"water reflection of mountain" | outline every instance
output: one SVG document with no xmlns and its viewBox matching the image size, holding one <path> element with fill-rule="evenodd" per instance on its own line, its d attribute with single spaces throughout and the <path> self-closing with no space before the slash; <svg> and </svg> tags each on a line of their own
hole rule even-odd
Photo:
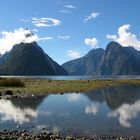
<svg viewBox="0 0 140 140">
<path fill-rule="evenodd" d="M 96 90 L 85 93 L 85 94 L 91 101 L 95 101 L 100 102 L 100 103 L 105 101 L 110 109 L 115 109 L 119 107 L 123 104 L 125 103 L 132 104 L 138 100 L 140 99 L 140 87 L 138 86 L 122 86 L 118 87 L 110 87 Z"/>
<path fill-rule="evenodd" d="M 43 101 L 46 96 L 39 96 L 36 98 L 23 98 L 25 99 L 19 98 L 13 98 L 10 100 L 12 104 L 16 107 L 18 107 L 22 109 L 26 108 L 30 108 L 34 110 L 38 109 L 37 108 Z"/>
</svg>

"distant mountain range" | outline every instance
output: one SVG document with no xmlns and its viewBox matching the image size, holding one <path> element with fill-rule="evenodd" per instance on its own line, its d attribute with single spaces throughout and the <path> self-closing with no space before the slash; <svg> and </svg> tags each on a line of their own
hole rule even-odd
<svg viewBox="0 0 140 140">
<path fill-rule="evenodd" d="M 65 63 L 61 66 L 51 59 L 36 42 L 31 42 L 33 43 L 21 43 L 14 46 L 13 47 L 11 51 L 6 53 L 5 54 L 0 56 L 0 74 L 3 75 L 69 75 L 67 74 L 74 75 L 91 75 L 95 76 L 95 75 L 99 76 L 106 75 L 136 75 L 140 74 L 140 51 L 138 51 L 132 47 L 124 47 L 119 44 L 115 42 L 110 42 L 107 46 L 105 50 L 100 48 L 91 50 L 90 52 L 83 57 Z"/>
<path fill-rule="evenodd" d="M 66 69 L 70 75 L 99 75 L 97 76 L 106 75 L 136 75 L 140 74 L 140 52 L 135 49 L 132 47 L 124 47 L 117 43 L 112 41 L 107 46 L 105 50 L 100 48 L 91 50 L 88 54 L 83 57 L 67 62 L 62 65 L 62 67 Z"/>
<path fill-rule="evenodd" d="M 11 51 L 5 54 L 0 57 L 0 74 L 9 75 L 66 75 L 68 74 L 67 71 L 50 58 L 42 49 L 42 48 L 38 46 L 36 42 L 32 42 L 34 43 L 21 43 L 14 46 Z"/>
</svg>

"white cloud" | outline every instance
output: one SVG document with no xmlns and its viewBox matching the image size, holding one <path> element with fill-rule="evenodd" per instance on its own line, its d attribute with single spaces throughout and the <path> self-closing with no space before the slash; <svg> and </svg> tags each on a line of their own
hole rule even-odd
<svg viewBox="0 0 140 140">
<path fill-rule="evenodd" d="M 94 48 L 98 48 L 98 40 L 95 38 L 85 38 L 85 44 L 90 46 Z"/>
<path fill-rule="evenodd" d="M 73 13 L 72 11 L 77 8 L 73 5 L 63 5 L 65 6 L 62 6 L 66 8 L 62 10 L 60 10 L 60 13 L 68 14 Z"/>
<path fill-rule="evenodd" d="M 49 27 L 49 25 L 45 23 L 35 23 L 34 25 L 37 27 Z"/>
<path fill-rule="evenodd" d="M 42 37 L 40 37 L 36 34 L 32 34 L 32 32 L 30 30 L 22 28 L 20 28 L 13 31 L 14 32 L 9 32 L 5 31 L 1 32 L 2 37 L 0 39 L 0 54 L 2 54 L 2 55 L 6 53 L 7 52 L 8 52 L 12 49 L 14 45 L 19 44 L 22 42 L 23 43 L 30 43 L 36 41 L 52 40 L 54 38 L 50 36 Z M 39 31 L 35 29 L 31 30 L 34 32 L 38 32 Z M 67 38 L 68 40 L 68 37 Z"/>
<path fill-rule="evenodd" d="M 94 19 L 100 15 L 100 13 L 93 12 L 93 14 L 92 12 L 89 16 L 85 16 L 87 17 L 82 21 L 84 22 L 88 22 L 90 20 Z"/>
<path fill-rule="evenodd" d="M 0 102 L 0 114 L 2 114 L 1 116 L 1 120 L 4 121 L 13 120 L 13 121 L 21 124 L 26 122 L 30 122 L 31 118 L 33 117 L 37 117 L 37 112 L 36 112 L 33 110 L 29 108 L 22 109 L 14 106 L 11 102 L 12 101 L 8 100 L 1 99 Z"/>
<path fill-rule="evenodd" d="M 60 13 L 68 14 L 73 13 L 71 11 L 67 10 L 63 9 L 65 10 L 60 10 Z"/>
<path fill-rule="evenodd" d="M 131 105 L 127 104 L 124 104 L 119 108 L 114 111 L 111 112 L 107 115 L 110 117 L 118 117 L 119 121 L 119 122 L 123 127 L 127 127 L 127 128 L 131 127 L 131 123 L 128 121 L 132 120 L 132 119 L 137 117 L 138 113 L 140 113 L 140 100 Z"/>
<path fill-rule="evenodd" d="M 108 34 L 106 37 L 109 39 L 111 39 L 119 43 L 123 46 L 126 47 L 124 46 L 128 47 L 126 46 L 132 46 L 138 50 L 140 50 L 140 39 L 139 41 L 136 35 L 132 33 L 127 31 L 128 30 L 130 29 L 130 25 L 128 24 L 124 25 L 120 27 L 119 26 L 118 33 L 117 35 L 112 35 Z"/>
<path fill-rule="evenodd" d="M 54 38 L 52 37 L 46 36 L 48 37 L 42 37 L 38 38 L 38 41 L 51 40 Z"/>
<path fill-rule="evenodd" d="M 28 19 L 19 19 L 19 21 L 24 22 L 26 22 L 24 23 L 31 21 Z"/>
<path fill-rule="evenodd" d="M 99 109 L 99 105 L 97 104 L 91 104 L 90 106 L 86 106 L 85 111 L 86 114 L 91 114 L 96 115 L 97 114 Z"/>
<path fill-rule="evenodd" d="M 37 27 L 48 27 L 57 26 L 61 24 L 61 21 L 57 19 L 51 18 L 37 18 L 33 17 L 32 19 L 32 23 Z"/>
<path fill-rule="evenodd" d="M 38 29 L 32 29 L 32 32 L 38 32 Z"/>
<path fill-rule="evenodd" d="M 67 56 L 72 57 L 70 58 L 76 59 L 81 57 L 81 53 L 75 50 L 68 50 L 67 52 Z"/>
<path fill-rule="evenodd" d="M 72 5 L 66 5 L 63 7 L 71 9 L 76 9 L 76 6 Z"/>
<path fill-rule="evenodd" d="M 1 32 L 2 37 L 0 39 L 0 54 L 4 54 L 6 52 L 10 51 L 15 44 L 18 44 L 22 42 L 25 43 L 30 43 L 38 40 L 38 36 L 37 35 L 33 35 L 31 31 L 27 29 L 20 28 L 16 30 L 13 31 L 15 32 L 9 32 L 5 31 Z"/>
<path fill-rule="evenodd" d="M 61 39 L 67 40 L 70 39 L 70 36 L 64 36 L 58 35 L 58 38 Z"/>
</svg>

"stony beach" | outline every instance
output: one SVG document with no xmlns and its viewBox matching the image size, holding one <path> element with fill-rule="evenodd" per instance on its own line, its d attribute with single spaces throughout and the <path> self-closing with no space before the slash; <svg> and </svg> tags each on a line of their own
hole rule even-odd
<svg viewBox="0 0 140 140">
<path fill-rule="evenodd" d="M 118 136 L 113 136 L 105 135 L 89 137 L 87 136 L 81 137 L 77 137 L 79 136 L 75 137 L 70 135 L 71 136 L 61 136 L 61 135 L 57 133 L 53 133 L 45 131 L 41 133 L 37 134 L 32 133 L 32 132 L 27 130 L 19 131 L 15 130 L 15 131 L 2 130 L 4 131 L 0 131 L 0 140 L 140 140 L 140 136 L 139 138 L 132 136 L 128 137 Z"/>
</svg>

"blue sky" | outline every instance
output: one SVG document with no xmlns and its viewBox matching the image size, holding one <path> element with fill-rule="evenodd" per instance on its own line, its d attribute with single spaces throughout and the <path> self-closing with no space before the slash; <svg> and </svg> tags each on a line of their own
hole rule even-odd
<svg viewBox="0 0 140 140">
<path fill-rule="evenodd" d="M 139 23 L 140 15 L 139 16 L 140 10 L 139 6 L 140 4 L 140 0 L 1 0 L 0 9 L 0 24 L 1 38 L 0 42 L 3 42 L 3 36 L 2 32 L 14 32 L 14 30 L 18 30 L 20 28 L 27 28 L 31 30 L 35 34 L 37 34 L 38 38 L 38 44 L 43 48 L 45 52 L 57 62 L 61 64 L 69 60 L 85 55 L 89 51 L 94 48 L 99 48 L 97 47 L 105 48 L 109 41 L 114 40 L 125 46 L 133 45 L 136 49 L 140 49 L 140 21 Z M 0 47 L 3 45 L 0 43 Z"/>
</svg>

